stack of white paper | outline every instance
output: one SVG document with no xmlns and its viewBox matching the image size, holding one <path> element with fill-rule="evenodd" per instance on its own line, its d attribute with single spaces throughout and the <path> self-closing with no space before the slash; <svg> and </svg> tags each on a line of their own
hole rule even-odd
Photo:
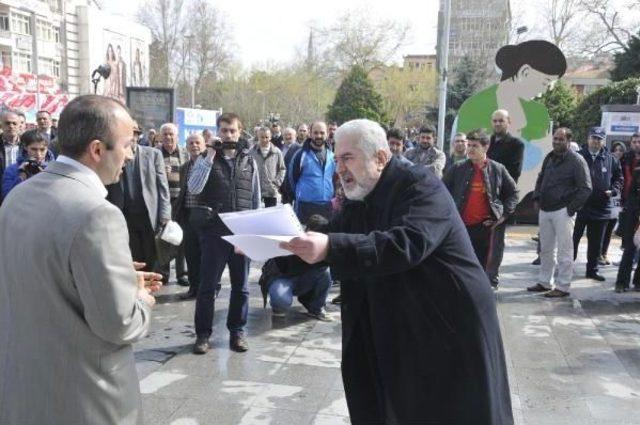
<svg viewBox="0 0 640 425">
<path fill-rule="evenodd" d="M 273 207 L 230 213 L 219 214 L 222 221 L 234 234 L 223 238 L 245 253 L 253 261 L 264 261 L 274 257 L 291 255 L 291 252 L 284 250 L 279 247 L 280 242 L 287 242 L 297 236 L 301 235 L 304 231 L 290 204 L 284 204 Z"/>
</svg>

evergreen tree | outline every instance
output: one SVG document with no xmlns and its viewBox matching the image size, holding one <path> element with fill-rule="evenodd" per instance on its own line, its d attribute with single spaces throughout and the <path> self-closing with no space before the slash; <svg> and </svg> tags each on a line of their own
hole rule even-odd
<svg viewBox="0 0 640 425">
<path fill-rule="evenodd" d="M 475 61 L 470 56 L 465 55 L 454 69 L 447 93 L 447 107 L 451 110 L 457 112 L 464 102 L 481 88 L 483 77 L 484 68 Z"/>
<path fill-rule="evenodd" d="M 327 118 L 330 121 L 335 121 L 340 124 L 353 119 L 364 118 L 379 122 L 381 124 L 387 124 L 388 122 L 384 112 L 382 97 L 375 90 L 364 69 L 360 66 L 354 66 L 340 85 L 336 94 L 333 104 L 328 107 Z"/>
<path fill-rule="evenodd" d="M 637 36 L 632 36 L 629 40 L 628 44 L 623 51 L 614 54 L 614 67 L 610 73 L 612 81 L 621 81 L 628 78 L 640 76 L 640 31 Z"/>
<path fill-rule="evenodd" d="M 557 81 L 553 88 L 545 92 L 540 98 L 535 99 L 546 105 L 555 128 L 556 127 L 569 127 L 573 123 L 574 113 L 577 104 L 576 93 L 561 81 Z"/>
</svg>

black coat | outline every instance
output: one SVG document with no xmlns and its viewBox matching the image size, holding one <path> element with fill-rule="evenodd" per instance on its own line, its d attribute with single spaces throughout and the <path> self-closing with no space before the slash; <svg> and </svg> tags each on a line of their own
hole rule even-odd
<svg viewBox="0 0 640 425">
<path fill-rule="evenodd" d="M 583 207 L 577 214 L 586 219 L 597 220 L 608 220 L 612 218 L 613 198 L 623 190 L 623 176 L 619 161 L 613 155 L 603 148 L 599 151 L 594 160 L 586 145 L 578 152 L 587 162 L 589 168 L 592 186 L 592 192 Z M 613 195 L 607 196 L 605 192 L 611 190 Z"/>
<path fill-rule="evenodd" d="M 496 142 L 496 136 L 492 134 L 487 156 L 491 159 L 505 166 L 512 178 L 517 183 L 521 174 L 523 165 L 525 145 L 523 141 L 519 138 L 507 133 L 504 138 Z"/>
<path fill-rule="evenodd" d="M 394 157 L 387 166 L 373 191 L 361 202 L 347 201 L 341 213 L 330 225 L 328 261 L 333 278 L 341 280 L 343 341 L 342 373 L 352 424 L 442 424 L 505 425 L 513 423 L 507 374 L 493 291 L 474 253 L 465 228 L 445 187 L 437 177 L 423 167 L 404 166 Z"/>
</svg>

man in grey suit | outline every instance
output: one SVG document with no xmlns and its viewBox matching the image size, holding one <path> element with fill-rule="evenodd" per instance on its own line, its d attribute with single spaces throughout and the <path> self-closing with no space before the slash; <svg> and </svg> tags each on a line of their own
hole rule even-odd
<svg viewBox="0 0 640 425">
<path fill-rule="evenodd" d="M 135 271 L 128 245 L 126 224 L 121 212 L 105 199 L 107 191 L 103 185 L 118 182 L 125 161 L 131 159 L 132 120 L 124 107 L 113 99 L 92 95 L 77 97 L 67 105 L 60 116 L 59 131 L 61 155 L 42 172 L 17 187 L 10 193 L 0 211 L 0 388 L 0 423 L 4 425 L 75 424 L 141 424 L 139 384 L 131 344 L 144 336 L 148 329 L 154 298 L 150 293 L 160 288 L 159 274 Z"/>
<path fill-rule="evenodd" d="M 126 220 L 129 234 L 129 244 L 134 261 L 145 262 L 147 271 L 159 271 L 161 265 L 156 263 L 155 234 L 159 227 L 167 223 L 171 218 L 171 205 L 168 184 L 163 156 L 160 150 L 154 148 L 143 146 L 137 144 L 138 125 L 134 123 L 134 139 L 132 143 L 133 159 L 125 164 L 124 171 L 119 182 L 107 187 L 109 194 L 106 198 L 122 210 Z M 163 276 L 163 280 L 168 280 L 168 270 Z"/>
</svg>

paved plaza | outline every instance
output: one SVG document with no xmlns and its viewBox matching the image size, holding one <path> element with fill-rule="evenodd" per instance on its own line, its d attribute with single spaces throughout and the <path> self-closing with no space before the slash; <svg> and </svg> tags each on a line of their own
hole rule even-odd
<svg viewBox="0 0 640 425">
<path fill-rule="evenodd" d="M 250 277 L 251 305 L 247 330 L 251 351 L 242 354 L 232 353 L 228 347 L 228 333 L 225 326 L 229 289 L 226 275 L 216 310 L 212 350 L 204 356 L 192 355 L 194 301 L 181 301 L 175 294 L 185 290 L 175 285 L 166 286 L 159 295 L 150 335 L 135 346 L 146 423 L 150 425 L 241 424 L 349 424 L 339 367 L 341 345 L 339 311 L 335 305 L 327 307 L 335 322 L 318 322 L 303 315 L 304 308 L 297 304 L 287 319 L 272 319 L 270 307 L 262 309 L 262 298 L 257 282 L 260 270 L 252 267 Z M 519 226 L 510 228 L 502 271 L 502 285 L 496 296 L 506 352 L 516 424 L 539 425 L 553 424 L 606 425 L 640 424 L 640 293 L 615 294 L 612 290 L 617 267 L 608 266 L 601 269 L 607 281 L 602 283 L 584 279 L 586 242 L 585 238 L 576 266 L 571 298 L 550 300 L 527 292 L 525 287 L 535 282 L 537 267 L 530 264 L 535 256 L 535 243 L 529 238 L 536 232 L 534 227 Z M 620 256 L 619 239 L 613 239 L 609 257 L 617 261 Z M 330 298 L 338 291 L 334 286 Z"/>
</svg>

